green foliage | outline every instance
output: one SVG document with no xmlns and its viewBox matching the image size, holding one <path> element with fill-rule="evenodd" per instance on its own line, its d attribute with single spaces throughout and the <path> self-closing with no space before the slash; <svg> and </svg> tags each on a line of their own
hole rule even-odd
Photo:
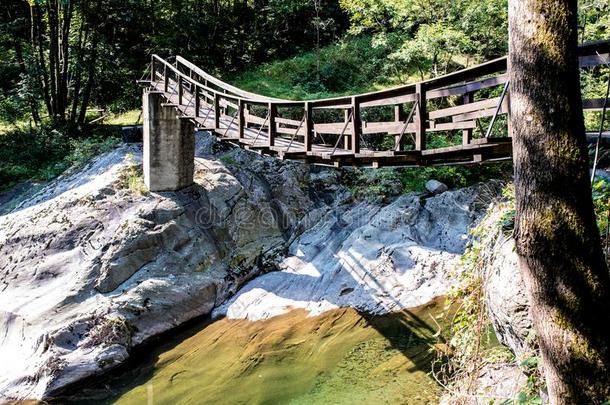
<svg viewBox="0 0 610 405">
<path fill-rule="evenodd" d="M 309 52 L 293 58 L 262 65 L 252 70 L 247 71 L 236 76 L 230 80 L 236 85 L 247 90 L 270 96 L 297 99 L 314 99 L 367 91 L 376 89 L 392 81 L 379 75 L 389 50 L 371 46 L 371 37 L 365 37 L 353 38 L 322 48 L 319 54 L 320 68 L 317 72 L 318 55 L 314 52 Z"/>
<path fill-rule="evenodd" d="M 431 179 L 435 179 L 444 183 L 450 188 L 457 188 L 466 187 L 484 181 L 492 179 L 509 179 L 512 175 L 512 166 L 510 162 L 487 165 L 459 166 L 400 168 L 365 169 L 357 168 L 343 170 L 341 182 L 349 188 L 357 198 L 380 198 L 384 199 L 400 193 L 419 192 L 426 192 L 425 183 Z"/>
<path fill-rule="evenodd" d="M 386 44 L 397 50 L 391 53 L 389 66 L 398 76 L 407 77 L 416 70 L 422 78 L 431 74 L 440 74 L 458 67 L 452 65 L 457 55 L 472 55 L 476 59 L 487 59 L 503 55 L 507 49 L 507 0 L 494 0 L 482 2 L 475 0 L 461 0 L 448 2 L 439 0 L 340 0 L 341 5 L 350 15 L 352 33 L 370 33 L 374 35 L 377 44 Z"/>
<path fill-rule="evenodd" d="M 517 394 L 517 398 L 515 400 L 505 401 L 503 405 L 541 405 L 543 402 L 540 393 L 544 386 L 544 381 L 540 371 L 541 369 L 541 357 L 538 355 L 534 355 L 527 358 L 520 363 L 520 366 L 523 371 L 528 377 L 525 388 Z"/>
<path fill-rule="evenodd" d="M 58 176 L 70 167 L 81 164 L 96 155 L 109 150 L 117 144 L 119 139 L 113 136 L 104 136 L 94 133 L 89 138 L 77 139 L 68 137 L 65 132 L 47 127 L 37 129 L 14 127 L 8 131 L 0 134 L 0 192 L 8 189 L 20 182 L 30 179 L 36 181 L 48 181 Z"/>
<path fill-rule="evenodd" d="M 592 185 L 592 194 L 595 212 L 597 220 L 597 224 L 601 235 L 604 236 L 609 225 L 608 220 L 610 209 L 610 182 L 604 178 L 596 177 Z"/>
<path fill-rule="evenodd" d="M 606 0 L 581 0 L 579 3 L 579 15 L 580 37 L 581 42 L 608 39 L 608 27 L 610 27 L 610 3 Z"/>
<path fill-rule="evenodd" d="M 442 22 L 437 22 L 429 24 L 425 24 L 420 27 L 412 40 L 404 41 L 397 50 L 389 55 L 390 63 L 389 68 L 398 73 L 407 69 L 407 74 L 418 73 L 421 81 L 430 75 L 435 76 L 449 72 L 455 55 L 471 53 L 474 49 L 473 44 L 465 33 Z"/>
<path fill-rule="evenodd" d="M 219 160 L 226 165 L 232 166 L 237 164 L 237 160 L 235 158 L 234 154 L 230 153 L 228 153 L 219 157 Z"/>
<path fill-rule="evenodd" d="M 510 209 L 503 213 L 502 217 L 500 219 L 500 224 L 502 228 L 503 231 L 507 232 L 511 232 L 514 228 L 516 212 L 514 208 Z"/>
</svg>

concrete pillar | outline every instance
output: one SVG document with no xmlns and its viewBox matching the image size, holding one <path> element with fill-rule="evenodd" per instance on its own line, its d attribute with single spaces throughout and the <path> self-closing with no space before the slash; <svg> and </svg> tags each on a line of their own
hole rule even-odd
<svg viewBox="0 0 610 405">
<path fill-rule="evenodd" d="M 194 167 L 194 151 L 195 147 L 194 136 L 194 125 L 190 120 L 177 118 L 177 112 L 173 107 L 163 106 L 161 93 L 145 91 L 143 97 L 143 142 L 144 146 L 143 159 L 144 182 L 150 191 L 171 191 L 183 188 L 193 183 Z"/>
</svg>

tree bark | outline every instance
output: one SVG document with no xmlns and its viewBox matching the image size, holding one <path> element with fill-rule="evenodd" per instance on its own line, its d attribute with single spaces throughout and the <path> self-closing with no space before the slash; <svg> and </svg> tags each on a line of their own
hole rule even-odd
<svg viewBox="0 0 610 405">
<path fill-rule="evenodd" d="M 565 0 L 509 0 L 509 65 L 511 122 L 513 135 L 516 211 L 515 236 L 520 267 L 531 299 L 531 311 L 542 354 L 544 372 L 551 404 L 598 404 L 610 398 L 610 277 L 602 251 L 592 203 L 588 160 L 582 110 L 577 52 L 577 2 Z"/>
</svg>

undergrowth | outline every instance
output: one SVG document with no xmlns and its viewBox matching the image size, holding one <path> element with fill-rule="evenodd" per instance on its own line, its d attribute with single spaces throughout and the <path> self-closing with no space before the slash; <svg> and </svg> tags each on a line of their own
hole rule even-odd
<svg viewBox="0 0 610 405">
<path fill-rule="evenodd" d="M 319 57 L 320 65 L 318 70 L 318 55 L 314 52 L 310 52 L 288 59 L 268 63 L 229 79 L 235 85 L 246 90 L 269 96 L 293 99 L 310 99 L 323 98 L 352 93 L 359 93 L 374 90 L 396 84 L 395 78 L 381 76 L 380 73 L 386 63 L 389 52 L 388 48 L 372 46 L 372 37 L 362 36 L 363 37 L 350 38 L 338 43 L 321 48 Z M 364 59 L 368 63 L 361 63 Z"/>
<path fill-rule="evenodd" d="M 108 151 L 117 145 L 120 139 L 118 133 L 102 128 L 95 130 L 87 137 L 77 137 L 69 136 L 67 132 L 49 127 L 37 128 L 25 128 L 15 126 L 0 134 L 0 191 L 4 191 L 25 180 L 40 181 L 48 181 L 58 176 L 68 168 L 82 164 L 96 155 Z"/>
<path fill-rule="evenodd" d="M 492 179 L 509 180 L 512 175 L 512 162 L 504 162 L 490 165 L 456 166 L 400 168 L 366 169 L 356 168 L 343 170 L 341 174 L 341 182 L 350 189 L 356 197 L 386 198 L 400 193 L 417 192 L 424 192 L 427 180 L 434 179 L 444 183 L 450 188 L 460 188 L 469 186 Z"/>
</svg>

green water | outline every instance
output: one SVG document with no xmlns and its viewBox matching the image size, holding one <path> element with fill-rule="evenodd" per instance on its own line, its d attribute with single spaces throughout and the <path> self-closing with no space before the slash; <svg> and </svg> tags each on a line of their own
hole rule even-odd
<svg viewBox="0 0 610 405">
<path fill-rule="evenodd" d="M 119 371 L 57 399 L 61 403 L 176 404 L 412 404 L 437 403 L 440 389 L 429 373 L 435 355 L 432 349 L 440 344 L 435 335 L 439 328 L 432 317 L 441 323 L 442 300 L 417 309 L 381 317 L 371 317 L 350 309 L 337 309 L 316 317 L 308 317 L 306 312 L 299 310 L 269 320 L 256 322 L 223 319 L 207 324 L 200 324 L 169 338 L 161 345 L 138 354 L 136 361 Z"/>
</svg>

